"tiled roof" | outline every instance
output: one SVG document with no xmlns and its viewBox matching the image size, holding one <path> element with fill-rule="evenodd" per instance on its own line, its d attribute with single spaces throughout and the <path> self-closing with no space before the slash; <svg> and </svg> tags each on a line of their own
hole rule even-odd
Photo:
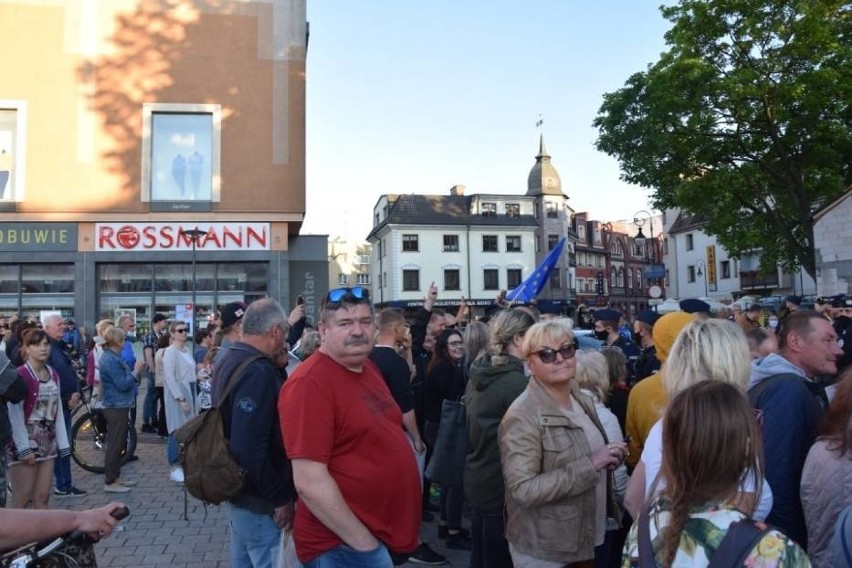
<svg viewBox="0 0 852 568">
<path fill-rule="evenodd" d="M 475 196 L 456 196 L 407 194 L 409 195 L 389 196 L 389 211 L 388 218 L 372 229 L 367 239 L 372 238 L 377 231 L 388 224 L 441 226 L 456 225 L 536 227 L 540 225 L 533 215 L 524 215 L 517 217 L 510 217 L 500 213 L 494 216 L 486 216 L 471 214 L 470 202 Z"/>
<path fill-rule="evenodd" d="M 675 234 L 688 231 L 690 230 L 701 229 L 706 225 L 707 221 L 703 216 L 691 214 L 684 211 L 681 211 L 669 230 L 669 234 Z"/>
</svg>

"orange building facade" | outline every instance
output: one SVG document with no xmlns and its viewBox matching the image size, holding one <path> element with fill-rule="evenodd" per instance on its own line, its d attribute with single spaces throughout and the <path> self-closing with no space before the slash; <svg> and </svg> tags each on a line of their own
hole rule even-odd
<svg viewBox="0 0 852 568">
<path fill-rule="evenodd" d="M 196 304 L 196 324 L 203 326 L 207 316 L 224 303 L 269 295 L 289 306 L 297 295 L 322 296 L 312 285 L 326 286 L 326 240 L 297 236 L 305 213 L 305 94 L 307 31 L 305 0 L 109 0 L 0 0 L 0 125 L 0 315 L 36 315 L 52 310 L 89 322 L 122 312 L 135 312 L 142 328 L 155 310 L 177 318 Z"/>
</svg>

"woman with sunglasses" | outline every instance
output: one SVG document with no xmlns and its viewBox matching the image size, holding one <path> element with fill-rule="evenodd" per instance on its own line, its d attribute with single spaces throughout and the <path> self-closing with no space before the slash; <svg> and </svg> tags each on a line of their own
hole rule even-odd
<svg viewBox="0 0 852 568">
<path fill-rule="evenodd" d="M 608 518 L 621 519 L 613 492 L 612 470 L 621 465 L 627 454 L 626 444 L 608 443 L 604 429 L 597 417 L 593 402 L 581 392 L 574 380 L 576 343 L 569 325 L 563 319 L 536 323 L 524 337 L 523 352 L 532 375 L 527 388 L 508 409 L 500 427 L 499 438 L 506 493 L 506 535 L 515 568 L 595 567 L 595 546 L 603 546 Z"/>
<path fill-rule="evenodd" d="M 187 345 L 189 329 L 185 322 L 177 321 L 169 325 L 170 344 L 163 354 L 163 377 L 166 419 L 168 429 L 167 454 L 168 463 L 171 467 L 170 479 L 178 483 L 184 483 L 184 473 L 178 462 L 179 456 L 179 446 L 174 436 L 174 431 L 198 414 L 195 403 L 196 383 L 196 366 L 194 358 Z"/>
</svg>

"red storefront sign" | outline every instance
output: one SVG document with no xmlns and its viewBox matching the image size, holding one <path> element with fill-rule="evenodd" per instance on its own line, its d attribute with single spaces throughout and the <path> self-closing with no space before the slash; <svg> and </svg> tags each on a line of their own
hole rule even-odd
<svg viewBox="0 0 852 568">
<path fill-rule="evenodd" d="M 266 223 L 212 223 L 192 224 L 170 223 L 97 223 L 95 230 L 95 251 L 165 251 L 192 250 L 192 239 L 183 231 L 201 230 L 205 233 L 196 240 L 196 250 L 253 251 L 270 250 L 270 225 Z"/>
</svg>

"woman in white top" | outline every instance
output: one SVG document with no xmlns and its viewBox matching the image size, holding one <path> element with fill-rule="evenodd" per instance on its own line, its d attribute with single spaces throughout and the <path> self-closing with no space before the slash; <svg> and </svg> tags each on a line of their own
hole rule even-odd
<svg viewBox="0 0 852 568">
<path fill-rule="evenodd" d="M 701 381 L 710 380 L 734 384 L 745 393 L 750 371 L 751 356 L 748 343 L 744 333 L 738 326 L 725 319 L 694 320 L 680 332 L 662 369 L 662 379 L 669 401 L 688 387 Z M 629 481 L 624 505 L 635 519 L 644 501 L 652 496 L 652 489 L 663 462 L 662 445 L 663 416 L 652 428 L 645 443 L 641 459 Z M 759 522 L 765 519 L 772 507 L 772 494 L 768 484 L 764 479 L 760 485 L 760 496 L 756 495 L 757 477 L 763 478 L 762 471 L 749 471 L 741 486 L 737 504 L 737 508 Z"/>
<path fill-rule="evenodd" d="M 172 480 L 182 484 L 184 478 L 182 468 L 178 465 L 179 447 L 174 435 L 175 430 L 183 425 L 197 414 L 195 403 L 196 383 L 196 365 L 192 354 L 186 344 L 188 336 L 188 324 L 179 320 L 168 326 L 172 344 L 164 351 L 162 374 L 163 379 L 166 417 L 169 432 L 167 450 L 167 457 L 172 470 L 170 476 Z"/>
</svg>

